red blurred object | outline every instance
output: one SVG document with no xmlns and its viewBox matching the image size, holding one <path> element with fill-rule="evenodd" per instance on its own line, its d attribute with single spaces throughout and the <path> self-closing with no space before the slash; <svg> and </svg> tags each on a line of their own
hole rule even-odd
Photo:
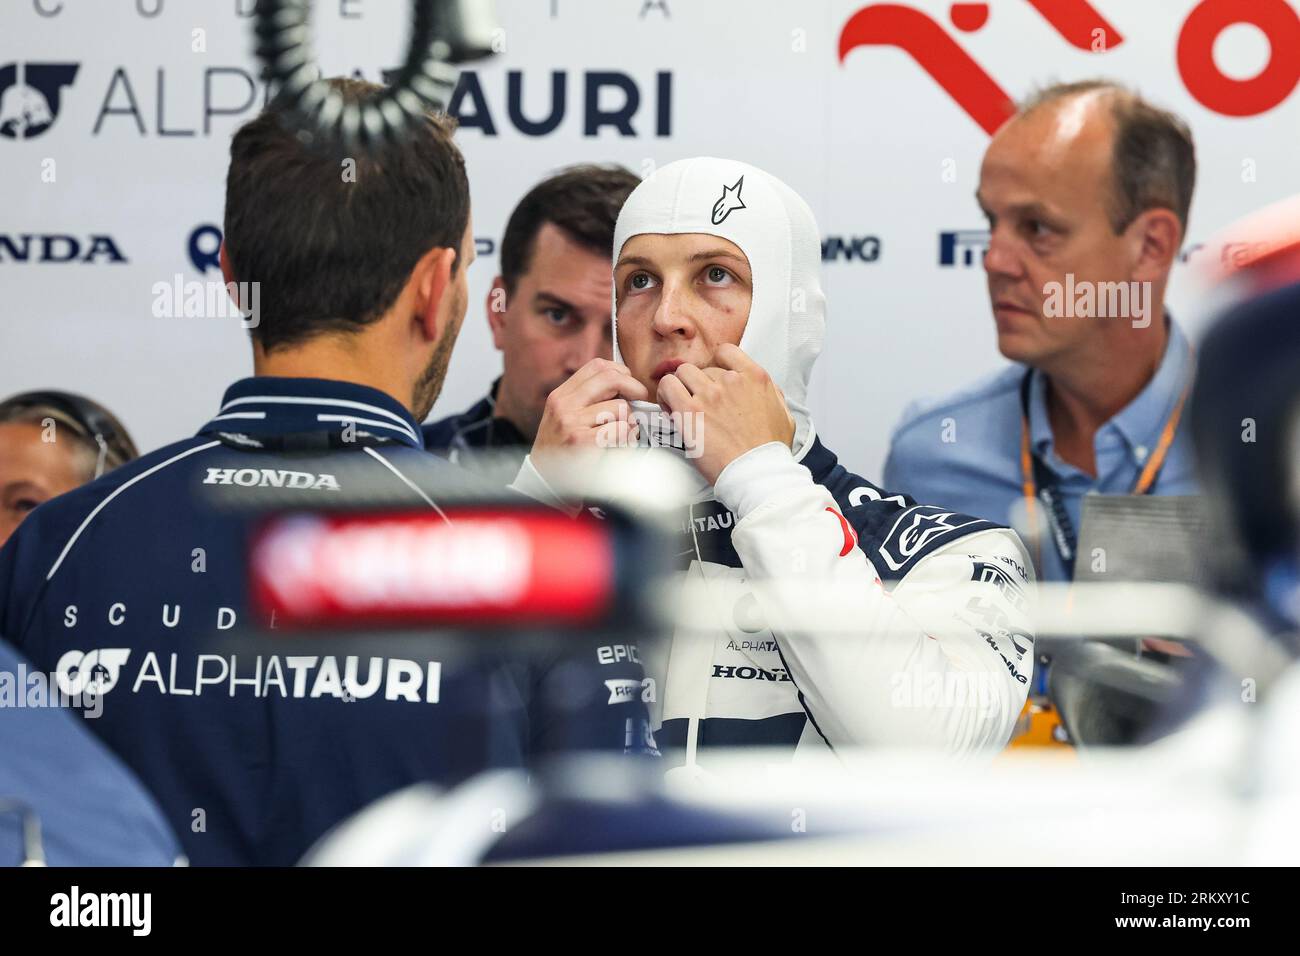
<svg viewBox="0 0 1300 956">
<path fill-rule="evenodd" d="M 529 623 L 578 624 L 594 622 L 611 609 L 614 590 L 613 546 L 606 523 L 583 517 L 574 520 L 555 512 L 478 508 L 446 511 L 447 518 L 430 511 L 292 515 L 274 518 L 261 527 L 253 543 L 251 592 L 254 610 L 265 625 L 286 629 L 440 625 L 486 627 Z"/>
<path fill-rule="evenodd" d="M 1231 281 L 1239 284 L 1243 295 L 1258 295 L 1279 287 L 1300 281 L 1300 194 L 1265 207 L 1236 222 L 1221 234 L 1214 245 L 1221 250 L 1219 258 L 1209 261 L 1205 268 L 1210 281 L 1216 283 Z"/>
</svg>

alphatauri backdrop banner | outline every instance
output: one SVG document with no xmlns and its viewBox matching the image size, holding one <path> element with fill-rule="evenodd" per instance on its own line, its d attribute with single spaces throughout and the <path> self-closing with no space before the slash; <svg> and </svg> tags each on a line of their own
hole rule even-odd
<svg viewBox="0 0 1300 956">
<path fill-rule="evenodd" d="M 1296 0 L 993 0 L 983 3 L 837 0 L 497 0 L 497 56 L 464 73 L 452 104 L 470 174 L 479 261 L 471 271 L 471 306 L 435 416 L 461 410 L 482 395 L 499 368 L 483 306 L 506 218 L 521 194 L 552 170 L 579 161 L 620 162 L 642 176 L 674 159 L 707 154 L 744 160 L 782 178 L 811 204 L 822 234 L 828 330 L 808 399 L 818 429 L 853 469 L 878 477 L 891 430 L 909 399 L 945 393 L 1000 367 L 981 265 L 986 226 L 974 199 L 980 161 L 1004 104 L 1056 79 L 1117 78 L 1188 120 L 1195 137 L 1201 170 L 1186 243 L 1171 285 L 1170 308 L 1197 332 L 1197 260 L 1230 259 L 1245 248 L 1222 238 L 1222 229 L 1249 211 L 1300 191 L 1300 23 Z M 211 302 L 184 309 L 189 284 L 218 283 L 217 255 L 230 136 L 267 98 L 252 52 L 252 0 L 5 0 L 0 6 L 0 393 L 52 386 L 86 393 L 118 412 L 145 450 L 189 434 L 213 414 L 225 385 L 252 370 L 241 319 Z M 313 39 L 323 72 L 380 80 L 404 55 L 409 16 L 406 0 L 316 0 Z"/>
</svg>

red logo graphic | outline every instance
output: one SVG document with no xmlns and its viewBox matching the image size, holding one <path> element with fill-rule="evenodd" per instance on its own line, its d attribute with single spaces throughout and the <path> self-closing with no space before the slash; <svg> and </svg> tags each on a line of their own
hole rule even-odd
<svg viewBox="0 0 1300 956">
<path fill-rule="evenodd" d="M 1300 17 L 1286 0 L 1204 0 L 1193 9 L 1181 29 L 1177 45 L 1177 67 L 1187 91 L 1206 108 L 1227 116 L 1254 116 L 1283 103 L 1300 81 Z M 1014 103 L 997 82 L 930 15 L 901 4 L 884 3 L 867 6 L 853 14 L 840 30 L 839 59 L 842 64 L 850 52 L 860 46 L 894 46 L 907 52 L 983 130 L 992 135 L 1014 111 Z M 1104 53 L 1124 43 L 1124 37 L 1086 0 L 1026 0 L 1071 45 L 1088 53 Z M 1213 45 L 1223 30 L 1238 23 L 1251 23 L 1263 32 L 1271 44 L 1269 62 L 1257 76 L 1242 81 L 1224 75 L 1213 60 Z M 952 3 L 949 13 L 953 26 L 968 34 L 983 28 L 989 20 L 989 3 Z"/>
<path fill-rule="evenodd" d="M 839 520 L 844 537 L 844 543 L 843 547 L 839 553 L 840 558 L 849 555 L 857 543 L 857 537 L 851 526 L 844 517 L 838 511 L 833 508 L 828 507 L 824 510 L 834 515 Z"/>
<path fill-rule="evenodd" d="M 1193 10 L 1184 24 L 1177 47 L 1177 66 L 1189 93 L 1207 108 L 1228 116 L 1250 116 L 1266 112 L 1284 101 L 1300 81 L 1300 17 L 1285 0 L 1255 0 L 1247 5 L 1233 0 L 1207 0 Z M 1260 29 L 1270 41 L 1270 56 L 1265 68 L 1254 78 L 1239 81 L 1221 74 L 1214 62 L 1212 52 L 1215 41 L 1223 30 L 1238 23 L 1249 23 Z"/>
</svg>

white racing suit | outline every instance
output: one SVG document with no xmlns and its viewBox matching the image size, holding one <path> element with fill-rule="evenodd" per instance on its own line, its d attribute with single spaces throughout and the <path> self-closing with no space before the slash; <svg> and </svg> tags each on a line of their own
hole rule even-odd
<svg viewBox="0 0 1300 956">
<path fill-rule="evenodd" d="M 689 576 L 702 580 L 709 610 L 706 621 L 682 621 L 671 644 L 643 661 L 655 687 L 656 739 L 670 761 L 697 762 L 700 748 L 747 745 L 821 747 L 924 745 L 959 753 L 1005 746 L 1025 701 L 1033 667 L 1032 568 L 1016 534 L 991 523 L 887 494 L 839 465 L 835 457 L 815 438 L 799 463 L 779 444 L 765 445 L 736 460 L 721 474 L 713 499 L 692 505 L 682 538 Z M 824 587 L 834 592 L 835 608 L 826 622 L 826 606 L 813 606 Z"/>
</svg>

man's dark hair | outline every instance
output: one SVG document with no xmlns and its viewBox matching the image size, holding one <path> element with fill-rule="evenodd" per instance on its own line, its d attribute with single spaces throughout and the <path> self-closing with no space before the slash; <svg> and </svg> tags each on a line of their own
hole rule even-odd
<svg viewBox="0 0 1300 956">
<path fill-rule="evenodd" d="M 641 180 L 622 166 L 584 164 L 568 167 L 535 186 L 518 204 L 509 218 L 501 244 L 500 269 L 507 295 L 513 294 L 518 280 L 529 269 L 537 234 L 545 223 L 553 223 L 575 242 L 603 255 L 611 256 L 616 221 L 624 201 Z"/>
<path fill-rule="evenodd" d="M 1111 115 L 1116 127 L 1112 166 L 1112 200 L 1109 212 L 1112 225 L 1117 234 L 1123 231 L 1145 210 L 1164 207 L 1177 214 L 1185 236 L 1196 177 L 1195 151 L 1190 129 L 1182 119 L 1145 101 L 1140 95 L 1118 83 L 1104 80 L 1090 81 L 1056 84 L 1036 92 L 1018 110 L 1018 116 L 1024 116 L 1043 106 L 1074 95 L 1098 92 L 1108 94 Z"/>
<path fill-rule="evenodd" d="M 237 131 L 232 142 L 226 194 L 224 240 L 234 275 L 239 282 L 259 282 L 261 323 L 251 331 L 266 351 L 296 344 L 322 333 L 356 331 L 379 318 L 394 302 L 420 258 L 436 247 L 457 250 L 452 270 L 459 266 L 459 251 L 469 215 L 470 198 L 464 160 L 452 137 L 456 123 L 443 114 L 426 113 L 426 122 L 412 124 L 407 139 L 384 146 L 372 154 L 358 148 L 354 156 L 311 143 L 273 104 Z M 382 86 L 354 79 L 334 78 L 327 81 L 347 102 L 364 104 L 381 94 Z"/>
</svg>

